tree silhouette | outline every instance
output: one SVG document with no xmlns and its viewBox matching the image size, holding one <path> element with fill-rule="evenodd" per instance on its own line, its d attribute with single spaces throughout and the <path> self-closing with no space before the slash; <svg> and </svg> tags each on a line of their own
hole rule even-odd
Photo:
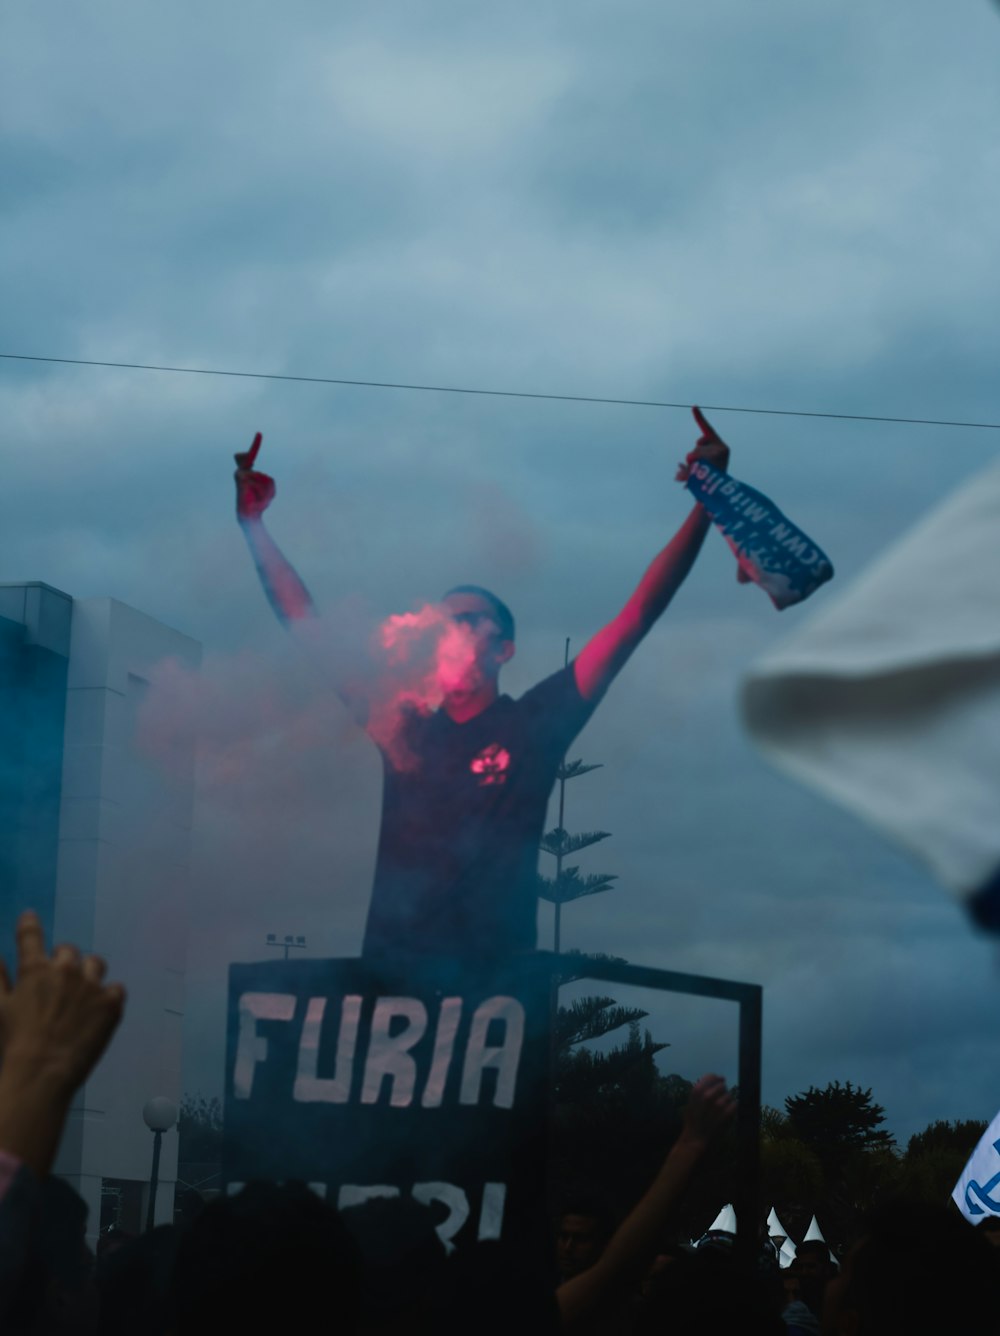
<svg viewBox="0 0 1000 1336">
<path fill-rule="evenodd" d="M 909 1160 L 934 1152 L 945 1151 L 957 1153 L 967 1160 L 985 1132 L 988 1125 L 984 1120 L 959 1120 L 954 1123 L 939 1120 L 931 1123 L 921 1132 L 909 1137 L 905 1156 Z"/>
<path fill-rule="evenodd" d="M 792 1137 L 787 1116 L 779 1110 L 764 1103 L 761 1107 L 760 1118 L 760 1133 L 763 1138 L 774 1140 L 788 1139 Z"/>
<path fill-rule="evenodd" d="M 811 1216 L 822 1207 L 825 1186 L 823 1170 L 817 1155 L 799 1140 L 789 1136 L 774 1137 L 763 1136 L 761 1140 L 761 1201 L 766 1206 L 768 1202 L 774 1207 L 786 1228 L 799 1228 L 803 1233 Z"/>
<path fill-rule="evenodd" d="M 789 1134 L 813 1155 L 823 1170 L 824 1191 L 814 1210 L 820 1211 L 832 1238 L 843 1240 L 853 1236 L 864 1213 L 890 1197 L 898 1180 L 899 1163 L 893 1135 L 879 1126 L 885 1121 L 884 1109 L 872 1100 L 872 1090 L 836 1081 L 821 1089 L 812 1086 L 805 1092 L 785 1099 Z"/>
<path fill-rule="evenodd" d="M 576 1000 L 567 1007 L 560 1006 L 555 1016 L 555 1101 L 575 1103 L 633 1085 L 639 1072 L 655 1076 L 654 1055 L 669 1045 L 654 1042 L 648 1030 L 640 1040 L 639 1023 L 649 1014 L 643 1009 L 619 1005 L 612 997 L 588 996 Z M 630 1028 L 628 1041 L 603 1051 L 596 1051 L 579 1046 L 601 1038 L 626 1025 Z"/>
<path fill-rule="evenodd" d="M 561 948 L 561 914 L 563 905 L 579 898 L 608 891 L 617 874 L 581 874 L 579 865 L 563 866 L 565 858 L 609 837 L 610 832 L 598 831 L 571 834 L 564 829 L 565 801 L 565 788 L 568 781 L 600 768 L 600 763 L 587 764 L 580 760 L 568 761 L 564 757 L 557 772 L 559 787 L 559 810 L 558 825 L 543 836 L 539 848 L 555 858 L 556 866 L 555 877 L 551 878 L 537 873 L 537 894 L 554 905 L 554 924 L 553 951 L 559 955 Z M 564 652 L 564 667 L 568 666 L 570 641 L 567 637 Z"/>
<path fill-rule="evenodd" d="M 910 1138 L 901 1166 L 900 1181 L 901 1189 L 909 1199 L 942 1202 L 947 1201 L 969 1158 L 987 1128 L 986 1121 L 960 1120 L 954 1123 L 938 1120 Z"/>
<path fill-rule="evenodd" d="M 825 1160 L 835 1159 L 845 1151 L 895 1147 L 895 1139 L 889 1132 L 878 1128 L 886 1119 L 883 1107 L 873 1102 L 871 1090 L 834 1081 L 821 1090 L 812 1086 L 804 1093 L 786 1098 L 785 1107 L 791 1133 Z"/>
<path fill-rule="evenodd" d="M 593 1055 L 579 1049 L 580 1045 L 598 1040 L 627 1024 L 632 1031 L 649 1013 L 637 1007 L 619 1005 L 614 998 L 602 995 L 590 995 L 576 999 L 567 1006 L 560 1005 L 553 1016 L 553 1044 L 556 1078 L 556 1099 L 561 1098 L 559 1091 L 560 1075 L 575 1065 L 581 1070 L 587 1068 Z M 564 954 L 563 959 L 567 967 L 560 974 L 563 986 L 585 976 L 585 965 L 579 974 L 572 969 L 573 958 L 583 954 L 574 950 Z M 621 963 L 621 958 L 602 953 L 593 953 L 585 958 Z M 598 1080 L 593 1083 L 596 1090 L 603 1083 Z M 655 1047 L 655 1052 L 668 1045 L 661 1044 Z"/>
<path fill-rule="evenodd" d="M 222 1100 L 217 1096 L 207 1097 L 185 1093 L 179 1110 L 178 1129 L 179 1140 L 178 1157 L 180 1161 L 213 1162 L 221 1159 L 223 1120 Z"/>
<path fill-rule="evenodd" d="M 554 1081 L 550 1154 L 550 1186 L 556 1193 L 584 1175 L 609 1201 L 622 1208 L 633 1203 L 647 1185 L 676 1132 L 691 1084 L 678 1077 L 663 1078 L 656 1067 L 656 1055 L 668 1045 L 654 1041 L 650 1032 L 639 1028 L 648 1013 L 640 1008 L 619 1005 L 613 997 L 596 995 L 578 998 L 567 1006 L 558 1006 L 553 1016 Z M 538 874 L 538 896 L 554 905 L 554 951 L 560 954 L 562 905 L 610 889 L 618 877 L 609 873 L 584 873 L 576 862 L 567 866 L 566 859 L 611 836 L 604 830 L 571 833 L 565 827 L 566 783 L 602 767 L 598 764 L 563 758 L 558 770 L 558 823 L 541 838 L 540 850 L 555 860 L 555 877 Z M 580 952 L 563 953 L 560 977 L 564 984 L 586 976 L 586 964 L 574 973 L 573 958 Z M 589 1046 L 627 1025 L 628 1038 L 609 1047 Z M 594 952 L 586 959 L 618 959 Z M 565 642 L 564 665 L 569 665 L 569 639 Z"/>
<path fill-rule="evenodd" d="M 555 1042 L 557 1054 L 568 1056 L 574 1045 L 597 1039 L 621 1026 L 642 1020 L 649 1014 L 641 1009 L 618 1005 L 613 998 L 601 996 L 590 996 L 577 999 L 568 1006 L 560 1006 L 557 1015 L 555 1030 Z"/>
<path fill-rule="evenodd" d="M 221 1186 L 221 1165 L 223 1145 L 223 1104 L 218 1096 L 207 1097 L 185 1093 L 181 1103 L 178 1122 L 178 1160 L 176 1192 L 178 1200 L 186 1189 L 193 1189 L 200 1193 L 218 1191 Z"/>
</svg>

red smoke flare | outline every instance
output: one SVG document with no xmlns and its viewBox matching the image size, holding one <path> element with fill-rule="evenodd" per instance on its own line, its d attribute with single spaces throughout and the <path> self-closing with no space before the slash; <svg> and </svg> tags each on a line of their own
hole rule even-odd
<svg viewBox="0 0 1000 1336">
<path fill-rule="evenodd" d="M 376 636 L 376 650 L 385 670 L 374 687 L 368 730 L 387 754 L 396 769 L 412 769 L 417 762 L 406 746 L 402 728 L 407 712 L 429 713 L 439 707 L 447 694 L 469 684 L 478 671 L 478 635 L 470 626 L 455 622 L 444 606 L 428 604 L 412 612 L 390 615 L 379 627 Z"/>
</svg>

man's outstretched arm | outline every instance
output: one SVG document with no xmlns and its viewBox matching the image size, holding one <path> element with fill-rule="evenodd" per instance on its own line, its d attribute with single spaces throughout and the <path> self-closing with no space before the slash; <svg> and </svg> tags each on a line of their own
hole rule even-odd
<svg viewBox="0 0 1000 1336">
<path fill-rule="evenodd" d="M 301 633 L 318 626 L 319 613 L 306 586 L 264 525 L 263 514 L 276 495 L 276 482 L 268 475 L 257 471 L 253 468 L 261 443 L 261 434 L 257 433 L 249 451 L 236 453 L 237 518 L 252 556 L 267 599 L 279 620 L 287 628 Z M 359 724 L 364 728 L 369 714 L 369 702 L 358 681 L 358 665 L 337 664 L 338 646 L 332 638 L 323 638 L 323 667 L 331 672 L 333 688 Z"/>
<path fill-rule="evenodd" d="M 266 596 L 277 617 L 286 626 L 295 621 L 317 616 L 317 610 L 305 585 L 267 530 L 263 521 L 263 514 L 275 496 L 277 486 L 270 476 L 254 470 L 254 465 L 262 440 L 261 434 L 257 433 L 249 451 L 236 454 L 237 517 L 253 559 Z"/>
<path fill-rule="evenodd" d="M 687 1187 L 711 1143 L 732 1118 L 737 1107 L 722 1077 L 711 1074 L 701 1077 L 693 1087 L 680 1134 L 647 1191 L 619 1227 L 595 1265 L 560 1285 L 556 1292 L 563 1332 L 587 1328 L 592 1321 L 597 1320 L 626 1295 L 630 1287 L 642 1276 Z"/>
<path fill-rule="evenodd" d="M 656 556 L 621 612 L 591 639 L 574 661 L 576 685 L 584 699 L 593 700 L 602 694 L 667 607 L 694 564 L 710 525 L 710 518 L 701 505 L 696 505 L 684 523 L 664 549 Z M 728 467 L 729 449 L 696 407 L 693 413 L 703 434 L 676 475 L 680 481 L 687 477 L 687 466 L 695 459 L 702 457 L 724 471 Z"/>
</svg>

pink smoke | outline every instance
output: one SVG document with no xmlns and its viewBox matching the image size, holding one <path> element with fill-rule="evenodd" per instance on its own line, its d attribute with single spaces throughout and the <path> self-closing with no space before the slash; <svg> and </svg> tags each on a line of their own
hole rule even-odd
<svg viewBox="0 0 1000 1336">
<path fill-rule="evenodd" d="M 404 726 L 408 713 L 428 714 L 439 707 L 446 695 L 467 683 L 476 672 L 477 635 L 469 626 L 455 622 L 441 605 L 428 604 L 412 612 L 391 615 L 378 627 L 374 647 L 384 669 L 372 684 L 371 707 L 367 729 L 397 769 L 411 770 L 418 761 L 406 744 Z"/>
<path fill-rule="evenodd" d="M 272 791 L 276 782 L 275 765 L 287 766 L 287 757 L 337 746 L 344 737 L 346 722 L 334 695 L 311 681 L 304 683 L 282 670 L 282 662 L 268 662 L 255 654 L 247 652 L 234 655 L 207 654 L 199 671 L 168 658 L 150 671 L 151 688 L 138 714 L 136 740 L 140 752 L 157 761 L 162 770 L 182 780 L 191 778 L 181 768 L 190 765 L 191 743 L 196 747 L 198 782 L 202 794 L 221 794 L 249 778 L 266 773 Z M 290 775 L 285 777 L 292 792 L 298 780 Z"/>
<path fill-rule="evenodd" d="M 355 609 L 321 619 L 296 631 L 287 654 L 264 660 L 257 654 L 207 655 L 200 672 L 171 661 L 162 662 L 152 675 L 153 688 L 139 718 L 139 746 L 168 771 L 175 771 L 191 753 L 180 741 L 196 737 L 200 788 L 204 791 L 223 790 L 250 774 L 286 765 L 288 753 L 300 755 L 343 745 L 351 726 L 333 686 L 338 681 L 366 699 L 369 707 L 366 729 L 397 769 L 412 770 L 418 762 L 406 744 L 405 725 L 409 714 L 429 714 L 440 706 L 446 694 L 476 679 L 477 635 L 468 625 L 455 622 L 441 605 L 427 604 L 414 611 L 388 616 L 372 632 Z"/>
</svg>

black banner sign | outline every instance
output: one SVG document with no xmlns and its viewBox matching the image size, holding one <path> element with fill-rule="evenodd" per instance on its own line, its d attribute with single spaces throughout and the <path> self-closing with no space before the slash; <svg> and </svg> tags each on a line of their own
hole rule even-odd
<svg viewBox="0 0 1000 1336">
<path fill-rule="evenodd" d="M 350 959 L 239 964 L 230 967 L 223 1176 L 229 1190 L 250 1179 L 305 1180 L 342 1208 L 375 1196 L 408 1194 L 437 1209 L 439 1233 L 448 1248 L 463 1240 L 497 1238 L 533 1230 L 543 1206 L 545 1137 L 548 1104 L 550 967 L 543 956 L 527 956 L 475 975 L 451 962 L 387 962 Z"/>
</svg>

